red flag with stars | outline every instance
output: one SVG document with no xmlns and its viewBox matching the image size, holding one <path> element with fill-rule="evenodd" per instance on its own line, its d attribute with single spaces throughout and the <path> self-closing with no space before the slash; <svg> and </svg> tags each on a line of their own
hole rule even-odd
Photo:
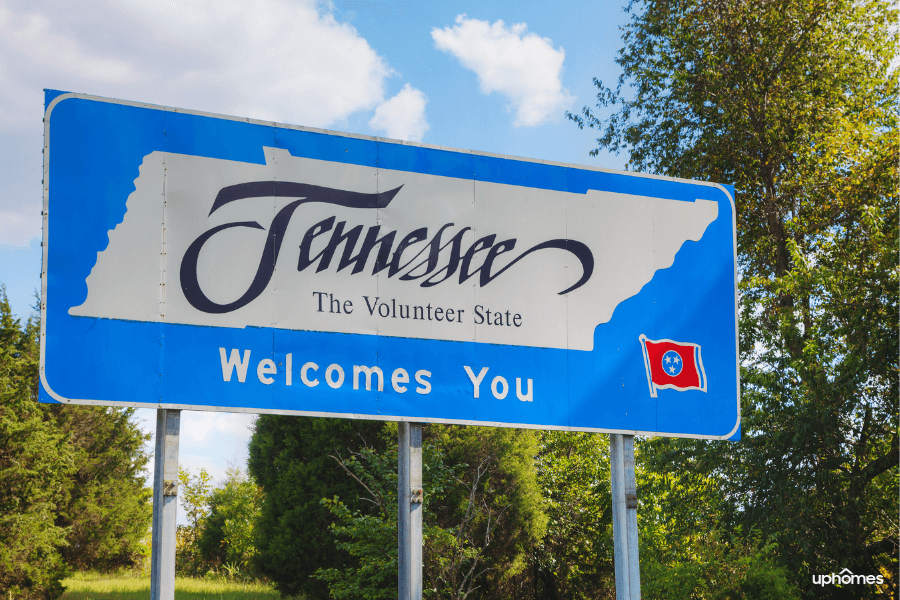
<svg viewBox="0 0 900 600">
<path fill-rule="evenodd" d="M 674 389 L 679 391 L 694 390 L 706 391 L 706 377 L 698 344 L 677 342 L 668 339 L 658 340 L 651 340 L 642 334 L 640 338 L 651 397 L 657 397 L 657 389 Z"/>
</svg>

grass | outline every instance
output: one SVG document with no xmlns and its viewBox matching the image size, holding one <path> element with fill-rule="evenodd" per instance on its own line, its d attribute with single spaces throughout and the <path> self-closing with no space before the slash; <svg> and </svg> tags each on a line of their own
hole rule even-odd
<svg viewBox="0 0 900 600">
<path fill-rule="evenodd" d="M 60 600 L 146 600 L 150 594 L 150 575 L 121 574 L 103 575 L 92 573 L 77 573 L 72 577 L 65 579 L 63 583 L 67 590 Z M 230 582 L 222 579 L 198 579 L 177 577 L 175 583 L 175 600 L 254 600 L 258 599 L 277 600 L 281 597 L 270 586 L 262 584 Z"/>
</svg>

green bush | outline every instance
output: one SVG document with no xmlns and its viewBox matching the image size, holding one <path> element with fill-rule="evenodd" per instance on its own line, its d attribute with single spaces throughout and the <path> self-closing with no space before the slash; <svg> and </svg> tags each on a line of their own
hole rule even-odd
<svg viewBox="0 0 900 600">
<path fill-rule="evenodd" d="M 188 525 L 178 525 L 176 532 L 176 573 L 185 576 L 197 576 L 202 575 L 211 567 L 204 562 L 198 542 L 203 530 L 210 511 L 209 503 L 213 489 L 212 478 L 202 467 L 197 475 L 193 475 L 186 469 L 179 466 L 179 499 L 185 511 L 188 521 Z"/>
<path fill-rule="evenodd" d="M 223 485 L 212 490 L 209 495 L 209 511 L 197 542 L 200 553 L 206 564 L 218 566 L 226 570 L 232 578 L 252 578 L 255 573 L 252 560 L 256 552 L 254 533 L 260 510 L 262 495 L 260 488 L 246 475 L 237 469 L 230 469 Z"/>
<path fill-rule="evenodd" d="M 662 556 L 649 552 L 641 556 L 642 595 L 649 599 L 672 600 L 794 600 L 800 597 L 796 589 L 790 582 L 789 574 L 783 566 L 778 565 L 774 557 L 776 543 L 762 544 L 758 535 L 751 535 L 747 540 L 736 536 L 727 537 L 717 529 L 690 540 L 688 552 L 675 551 Z"/>
<path fill-rule="evenodd" d="M 349 477 L 329 455 L 344 454 L 369 446 L 380 449 L 382 423 L 367 421 L 263 415 L 257 420 L 250 444 L 248 467 L 251 475 L 265 492 L 255 533 L 257 553 L 253 560 L 257 572 L 270 579 L 284 596 L 304 595 L 310 600 L 328 599 L 327 584 L 311 576 L 319 569 L 352 562 L 353 558 L 335 546 L 334 539 L 328 527 L 336 519 L 321 503 L 322 498 L 338 496 L 352 510 L 362 510 L 364 503 L 358 499 L 358 484 Z"/>
<path fill-rule="evenodd" d="M 423 525 L 424 547 L 423 565 L 424 595 L 433 598 L 465 598 L 477 590 L 478 598 L 523 597 L 521 575 L 528 563 L 528 549 L 545 534 L 546 519 L 534 472 L 535 437 L 533 432 L 509 429 L 428 425 L 423 439 Z M 327 583 L 332 598 L 390 598 L 397 594 L 397 465 L 396 424 L 385 425 L 385 450 L 380 453 L 369 447 L 337 459 L 349 477 L 359 483 L 359 492 L 372 509 L 351 511 L 337 498 L 322 500 L 337 521 L 330 526 L 338 548 L 348 553 L 355 561 L 318 570 L 315 577 Z"/>
</svg>

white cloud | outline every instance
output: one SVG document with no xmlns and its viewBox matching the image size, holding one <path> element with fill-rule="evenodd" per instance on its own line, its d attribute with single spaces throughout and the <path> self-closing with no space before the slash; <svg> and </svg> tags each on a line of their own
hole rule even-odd
<svg viewBox="0 0 900 600">
<path fill-rule="evenodd" d="M 0 0 L 0 124 L 40 123 L 42 87 L 70 90 L 323 127 L 340 121 L 357 111 L 370 110 L 383 101 L 385 78 L 393 73 L 387 64 L 351 26 L 336 21 L 329 6 L 295 0 L 258 0 L 251 6 L 241 0 L 202 0 L 156 2 L 121 0 L 80 2 L 75 10 L 69 1 L 29 2 Z"/>
<path fill-rule="evenodd" d="M 30 204 L 8 209 L 0 209 L 0 244 L 21 247 L 27 246 L 32 239 L 40 236 L 42 224 L 41 212 L 42 208 L 40 204 Z"/>
<path fill-rule="evenodd" d="M 397 139 L 420 142 L 425 134 L 429 129 L 425 113 L 425 107 L 428 100 L 424 93 L 407 83 L 400 92 L 390 99 L 378 106 L 373 117 L 369 122 L 369 127 L 375 130 L 386 132 L 387 137 Z"/>
<path fill-rule="evenodd" d="M 179 445 L 181 454 L 188 455 L 191 451 L 222 450 L 222 455 L 228 458 L 245 456 L 252 433 L 252 428 L 257 416 L 257 414 L 183 410 L 181 414 L 180 436 Z M 135 416 L 135 421 L 143 432 L 155 436 L 157 411 L 153 409 L 137 409 Z M 152 438 L 147 449 L 152 452 L 154 442 Z"/>
<path fill-rule="evenodd" d="M 339 126 L 355 113 L 373 110 L 384 102 L 385 80 L 395 73 L 354 27 L 336 20 L 332 3 L 309 0 L 258 0 L 251 5 L 242 0 L 87 0 L 73 5 L 69 0 L 0 0 L 0 245 L 23 246 L 40 234 L 40 214 L 22 202 L 40 203 L 43 87 L 318 127 Z"/>
<path fill-rule="evenodd" d="M 561 84 L 561 76 L 565 55 L 564 48 L 555 49 L 551 40 L 528 31 L 525 22 L 508 27 L 501 19 L 492 24 L 458 15 L 455 26 L 432 30 L 431 34 L 437 48 L 456 57 L 464 67 L 473 71 L 478 76 L 482 93 L 498 92 L 507 97 L 516 113 L 514 126 L 535 126 L 559 117 L 564 109 L 576 100 Z"/>
<path fill-rule="evenodd" d="M 181 427 L 183 443 L 195 448 L 205 448 L 213 444 L 220 444 L 224 442 L 232 444 L 236 447 L 246 446 L 251 436 L 251 427 L 255 419 L 255 415 L 244 413 L 234 413 L 203 411 L 182 411 Z"/>
</svg>

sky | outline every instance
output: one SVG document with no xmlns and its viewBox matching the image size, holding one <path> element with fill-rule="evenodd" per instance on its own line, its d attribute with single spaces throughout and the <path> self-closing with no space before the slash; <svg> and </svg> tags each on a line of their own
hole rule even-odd
<svg viewBox="0 0 900 600">
<path fill-rule="evenodd" d="M 54 89 L 465 149 L 623 170 L 626 158 L 605 153 L 592 157 L 596 134 L 579 129 L 563 115 L 595 104 L 594 77 L 613 85 L 621 72 L 614 61 L 627 15 L 618 1 L 521 2 L 343 1 L 328 3 L 293 0 L 110 0 L 106 1 L 0 0 L 0 283 L 4 284 L 14 313 L 23 319 L 30 316 L 40 284 L 43 118 L 43 89 Z M 179 462 L 194 473 L 203 467 L 220 483 L 228 466 L 245 467 L 253 415 L 184 411 Z M 155 431 L 155 410 L 140 410 L 136 416 L 145 432 Z"/>
</svg>

